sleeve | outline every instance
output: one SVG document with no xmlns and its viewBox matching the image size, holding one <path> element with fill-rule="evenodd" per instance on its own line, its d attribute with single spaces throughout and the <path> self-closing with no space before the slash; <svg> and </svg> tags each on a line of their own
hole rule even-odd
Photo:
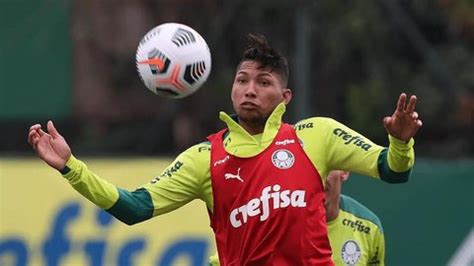
<svg viewBox="0 0 474 266">
<path fill-rule="evenodd" d="M 65 166 L 70 170 L 62 175 L 69 181 L 73 188 L 86 198 L 95 204 L 99 207 L 104 209 L 118 219 L 129 225 L 137 223 L 148 219 L 152 217 L 153 209 L 149 193 L 143 189 L 138 189 L 132 192 L 127 191 L 117 187 L 105 180 L 101 178 L 87 168 L 83 162 L 71 156 Z"/>
<path fill-rule="evenodd" d="M 391 183 L 404 182 L 408 180 L 414 162 L 413 139 L 408 144 L 389 136 L 390 145 L 388 149 L 384 147 L 376 144 L 361 134 L 340 123 L 333 119 L 321 117 L 316 117 L 301 121 L 294 126 L 298 135 L 302 140 L 304 149 L 324 179 L 330 170 L 344 170 L 378 178 Z"/>
<path fill-rule="evenodd" d="M 202 199 L 209 206 L 212 200 L 210 181 L 210 171 L 209 167 L 210 163 L 210 145 L 202 144 L 198 144 L 181 153 L 161 174 L 143 187 L 150 195 L 153 203 L 153 216 L 162 215 L 178 208 L 190 202 L 195 199 Z"/>
<path fill-rule="evenodd" d="M 107 209 L 113 206 L 119 197 L 119 192 L 114 185 L 100 178 L 94 173 L 88 169 L 84 163 L 72 156 L 67 160 L 66 167 L 70 170 L 62 176 L 67 179 L 72 187 L 82 195 L 100 208 Z"/>
<path fill-rule="evenodd" d="M 377 230 L 377 234 L 374 239 L 372 247 L 369 261 L 368 265 L 378 265 L 382 266 L 385 265 L 385 241 L 383 231 L 379 230 Z"/>
<path fill-rule="evenodd" d="M 414 164 L 415 156 L 413 147 L 414 145 L 414 140 L 412 139 L 406 143 L 393 137 L 389 135 L 389 148 L 382 151 L 379 156 L 378 161 L 378 168 L 379 174 L 381 179 L 389 183 L 399 183 L 406 182 L 411 174 L 412 168 Z"/>
<path fill-rule="evenodd" d="M 118 219 L 127 224 L 131 225 L 151 218 L 154 216 L 168 212 L 177 208 L 198 197 L 202 194 L 201 189 L 203 180 L 202 176 L 197 176 L 198 172 L 206 172 L 201 169 L 197 170 L 192 168 L 196 166 L 203 167 L 203 165 L 195 164 L 192 158 L 197 156 L 193 153 L 193 149 L 189 149 L 177 157 L 162 173 L 160 176 L 154 179 L 149 183 L 133 191 L 128 191 L 117 187 L 90 171 L 84 163 L 71 156 L 66 165 L 71 170 L 62 175 L 67 179 L 74 189 L 99 207 L 104 209 Z"/>
</svg>

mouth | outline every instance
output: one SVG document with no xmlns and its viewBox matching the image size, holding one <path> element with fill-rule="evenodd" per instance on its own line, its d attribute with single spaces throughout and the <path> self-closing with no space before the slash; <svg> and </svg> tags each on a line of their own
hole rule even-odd
<svg viewBox="0 0 474 266">
<path fill-rule="evenodd" d="M 252 109 L 254 109 L 258 107 L 258 105 L 254 103 L 249 101 L 246 101 L 242 103 L 239 105 L 243 108 Z"/>
</svg>

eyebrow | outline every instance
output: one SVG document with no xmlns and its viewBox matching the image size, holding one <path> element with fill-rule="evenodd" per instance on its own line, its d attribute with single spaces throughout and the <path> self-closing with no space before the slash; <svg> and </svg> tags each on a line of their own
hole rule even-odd
<svg viewBox="0 0 474 266">
<path fill-rule="evenodd" d="M 265 73 L 261 73 L 256 76 L 259 77 L 264 76 L 273 77 L 273 75 L 272 75 L 268 72 L 263 72 Z M 246 71 L 242 70 L 240 71 L 239 72 L 238 70 L 237 75 L 242 74 L 248 75 L 248 73 Z"/>
<path fill-rule="evenodd" d="M 269 72 L 265 72 L 257 75 L 258 76 L 267 76 L 272 77 L 274 76 L 269 73 Z"/>
</svg>

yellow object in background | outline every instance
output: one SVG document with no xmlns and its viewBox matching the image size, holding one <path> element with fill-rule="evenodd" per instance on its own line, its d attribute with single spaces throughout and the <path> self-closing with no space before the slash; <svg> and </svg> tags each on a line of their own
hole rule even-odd
<svg viewBox="0 0 474 266">
<path fill-rule="evenodd" d="M 215 250 L 213 235 L 203 202 L 194 201 L 173 213 L 132 226 L 123 224 L 85 199 L 72 189 L 66 180 L 58 173 L 36 159 L 0 159 L 0 265 L 206 265 L 211 251 Z M 170 161 L 149 158 L 143 159 L 103 159 L 83 160 L 97 173 L 118 186 L 131 190 L 149 181 L 159 174 Z"/>
</svg>

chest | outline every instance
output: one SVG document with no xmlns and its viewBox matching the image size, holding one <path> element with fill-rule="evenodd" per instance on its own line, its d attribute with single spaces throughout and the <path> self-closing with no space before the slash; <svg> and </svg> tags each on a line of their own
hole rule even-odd
<svg viewBox="0 0 474 266">
<path fill-rule="evenodd" d="M 336 224 L 328 227 L 331 246 L 333 252 L 332 256 L 337 266 L 338 265 L 367 265 L 373 252 L 373 229 L 367 226 L 361 221 L 348 217 L 341 217 Z"/>
<path fill-rule="evenodd" d="M 240 158 L 231 155 L 222 150 L 220 153 L 214 154 L 214 160 L 211 164 L 211 175 L 213 190 L 225 200 L 232 202 L 239 197 L 250 199 L 261 196 L 265 193 L 273 195 L 275 202 L 282 201 L 286 201 L 286 197 L 291 198 L 295 191 L 299 190 L 311 193 L 322 190 L 321 182 L 319 175 L 299 144 L 296 139 L 286 139 L 282 140 L 277 140 L 265 150 L 256 156 L 249 158 Z"/>
</svg>

